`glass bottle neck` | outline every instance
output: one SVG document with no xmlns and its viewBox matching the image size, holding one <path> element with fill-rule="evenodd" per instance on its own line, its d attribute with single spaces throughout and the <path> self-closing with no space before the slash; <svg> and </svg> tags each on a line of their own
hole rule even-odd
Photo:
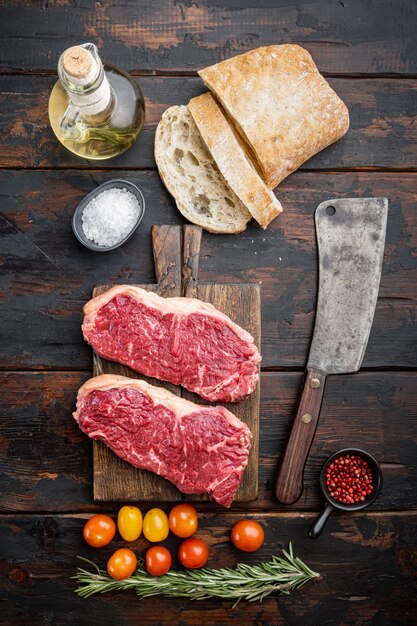
<svg viewBox="0 0 417 626">
<path fill-rule="evenodd" d="M 90 117 L 101 114 L 109 108 L 112 97 L 112 91 L 108 80 L 105 74 L 103 66 L 95 45 L 86 43 L 77 48 L 83 48 L 88 57 L 88 70 L 85 74 L 78 76 L 70 73 L 68 65 L 65 64 L 66 58 L 65 51 L 61 56 L 58 63 L 58 73 L 61 83 L 68 95 L 72 105 L 78 108 L 81 115 Z"/>
</svg>

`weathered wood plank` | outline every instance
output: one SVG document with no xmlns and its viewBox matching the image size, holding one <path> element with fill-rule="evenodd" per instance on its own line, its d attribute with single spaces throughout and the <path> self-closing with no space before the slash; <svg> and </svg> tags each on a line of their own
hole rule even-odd
<svg viewBox="0 0 417 626">
<path fill-rule="evenodd" d="M 254 503 L 234 504 L 232 509 L 276 511 L 281 510 L 317 510 L 322 502 L 317 486 L 318 474 L 325 459 L 340 448 L 351 445 L 369 450 L 382 464 L 384 475 L 384 491 L 372 506 L 374 510 L 395 510 L 417 508 L 417 485 L 414 477 L 417 470 L 417 455 L 415 407 L 417 403 L 417 373 L 383 372 L 329 377 L 317 433 L 306 468 L 304 496 L 295 506 L 287 507 L 277 503 L 273 492 L 279 455 L 282 450 L 291 420 L 296 408 L 302 373 L 263 373 L 262 378 L 259 479 L 258 499 Z M 78 388 L 89 376 L 81 373 L 55 372 L 51 373 L 4 373 L 0 375 L 2 394 L 0 452 L 0 483 L 3 496 L 0 502 L 0 511 L 89 511 L 115 508 L 116 504 L 98 505 L 92 503 L 92 443 L 79 429 L 72 417 Z M 204 503 L 199 508 L 221 511 L 219 505 Z"/>
<path fill-rule="evenodd" d="M 353 0 L 349 2 L 302 2 L 295 5 L 281 0 L 266 0 L 262 2 L 203 0 L 197 2 L 168 2 L 164 0 L 142 3 L 113 0 L 98 3 L 62 1 L 58 2 L 36 2 L 1 0 L 2 15 L 0 34 L 8 44 L 3 50 L 1 66 L 7 69 L 35 71 L 45 69 L 55 69 L 59 55 L 66 47 L 85 41 L 93 41 L 101 47 L 103 58 L 127 70 L 194 70 L 261 45 L 295 42 L 305 46 L 312 54 L 322 71 L 337 73 L 412 73 L 417 71 L 417 51 L 414 45 L 416 6 L 411 0 L 380 0 L 377 9 L 366 0 Z"/>
<path fill-rule="evenodd" d="M 414 122 L 417 112 L 417 80 L 369 79 L 352 79 L 330 78 L 329 82 L 349 107 L 351 119 L 351 128 L 344 138 L 308 161 L 303 167 L 310 169 L 339 169 L 369 167 L 380 168 L 416 168 L 417 141 L 417 128 Z M 50 127 L 48 117 L 48 98 L 56 77 L 7 75 L 0 77 L 0 132 L 2 139 L 0 150 L 0 167 L 39 167 L 94 168 L 98 166 L 71 154 L 57 141 Z M 155 168 L 153 146 L 155 127 L 165 109 L 175 104 L 185 104 L 193 97 L 205 91 L 202 81 L 197 77 L 164 77 L 148 76 L 137 79 L 146 99 L 146 120 L 144 130 L 133 147 L 120 157 L 100 163 L 100 168 L 112 169 L 126 167 Z"/>
<path fill-rule="evenodd" d="M 3 305 L 0 309 L 0 333 L 6 340 L 0 355 L 0 366 L 7 369 L 56 368 L 91 368 L 91 351 L 81 338 L 82 305 L 89 299 L 94 284 L 154 283 L 150 232 L 153 223 L 181 224 L 183 220 L 155 172 L 75 172 L 63 174 L 57 171 L 4 171 L 0 173 L 1 216 L 0 227 L 2 235 L 0 288 Z M 253 224 L 240 236 L 222 236 L 203 233 L 199 278 L 204 282 L 259 282 L 261 286 L 263 367 L 304 367 L 312 334 L 316 296 L 317 262 L 313 215 L 315 207 L 327 198 L 348 196 L 387 196 L 390 201 L 386 250 L 380 293 L 373 327 L 363 367 L 417 367 L 416 327 L 417 269 L 417 215 L 415 208 L 417 197 L 417 176 L 413 174 L 344 173 L 334 174 L 296 173 L 281 185 L 279 195 L 285 211 L 265 232 Z M 73 236 L 70 223 L 74 208 L 84 195 L 98 184 L 115 176 L 130 179 L 143 189 L 147 206 L 144 219 L 137 233 L 123 248 L 107 254 L 95 254 L 83 248 Z"/>
<path fill-rule="evenodd" d="M 229 533 L 238 516 L 226 513 L 221 515 L 201 515 L 198 534 L 210 545 L 209 567 L 234 566 L 236 562 L 255 563 L 267 560 L 292 541 L 294 550 L 312 569 L 320 573 L 321 577 L 288 597 L 271 596 L 260 603 L 241 603 L 233 609 L 232 602 L 219 600 L 193 602 L 182 599 L 151 598 L 140 601 L 133 591 L 107 594 L 83 600 L 74 594 L 75 583 L 70 579 L 79 563 L 77 555 L 91 558 L 103 567 L 112 551 L 123 544 L 117 539 L 108 547 L 97 550 L 88 547 L 82 537 L 83 515 L 59 516 L 18 515 L 0 517 L 0 549 L 2 557 L 1 595 L 2 599 L 2 620 L 15 626 L 48 626 L 52 624 L 90 626 L 137 624 L 139 615 L 141 625 L 219 626 L 238 624 L 266 624 L 299 626 L 329 623 L 359 626 L 374 624 L 381 626 L 410 626 L 415 623 L 416 610 L 415 575 L 417 550 L 415 529 L 417 518 L 416 513 L 386 514 L 371 513 L 334 516 L 329 520 L 323 537 L 314 543 L 307 536 L 307 529 L 312 520 L 312 514 L 256 515 L 255 519 L 264 525 L 266 540 L 260 551 L 250 555 L 236 551 L 228 540 Z M 132 545 L 138 554 L 143 554 L 148 544 L 142 537 Z M 174 553 L 179 542 L 171 537 L 166 543 Z"/>
</svg>

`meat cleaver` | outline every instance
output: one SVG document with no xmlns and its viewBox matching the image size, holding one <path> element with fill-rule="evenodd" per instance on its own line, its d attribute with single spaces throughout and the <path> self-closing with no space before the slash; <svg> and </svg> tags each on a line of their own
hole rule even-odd
<svg viewBox="0 0 417 626">
<path fill-rule="evenodd" d="M 344 374 L 358 371 L 362 363 L 372 324 L 379 289 L 384 249 L 388 207 L 388 200 L 384 198 L 371 198 L 357 199 L 347 198 L 330 200 L 320 204 L 316 209 L 315 220 L 319 259 L 319 282 L 318 299 L 313 338 L 310 349 L 303 392 L 280 465 L 275 491 L 279 501 L 286 504 L 292 504 L 300 498 L 303 490 L 303 472 L 318 422 L 327 374 Z"/>
</svg>

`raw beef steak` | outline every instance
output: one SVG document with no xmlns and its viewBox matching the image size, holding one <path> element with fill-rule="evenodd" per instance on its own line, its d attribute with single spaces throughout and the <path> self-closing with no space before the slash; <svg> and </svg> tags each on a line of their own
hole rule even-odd
<svg viewBox="0 0 417 626">
<path fill-rule="evenodd" d="M 152 386 L 144 381 L 113 375 L 101 375 L 87 381 L 78 391 L 77 408 L 74 416 L 82 431 L 92 438 L 101 440 L 124 460 L 137 467 L 155 472 L 172 482 L 183 493 L 207 493 L 216 501 L 226 507 L 230 506 L 234 498 L 247 464 L 252 435 L 248 427 L 224 407 L 200 406 L 179 397 L 164 389 Z"/>
<path fill-rule="evenodd" d="M 226 402 L 238 402 L 254 391 L 259 377 L 258 366 L 261 358 L 251 335 L 210 304 L 191 298 L 163 298 L 154 293 L 132 286 L 117 286 L 88 302 L 84 308 L 85 317 L 82 328 L 85 339 L 101 357 L 122 363 L 143 374 L 180 385 L 208 400 Z"/>
</svg>

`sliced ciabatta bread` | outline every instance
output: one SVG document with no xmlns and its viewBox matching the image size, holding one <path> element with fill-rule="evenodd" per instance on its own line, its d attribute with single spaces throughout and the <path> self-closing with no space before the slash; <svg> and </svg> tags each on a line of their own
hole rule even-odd
<svg viewBox="0 0 417 626">
<path fill-rule="evenodd" d="M 261 47 L 226 60 L 198 72 L 203 81 L 215 95 L 249 146 L 257 162 L 257 166 L 268 186 L 273 189 L 286 177 L 312 156 L 337 140 L 347 132 L 349 125 L 348 109 L 321 74 L 307 50 L 295 44 L 284 44 Z"/>
<path fill-rule="evenodd" d="M 155 139 L 155 157 L 160 175 L 168 191 L 172 194 L 181 213 L 190 221 L 211 232 L 233 234 L 242 232 L 252 217 L 250 213 L 238 197 L 229 186 L 213 160 L 189 111 L 186 106 L 174 106 L 165 111 L 157 127 Z"/>
<path fill-rule="evenodd" d="M 258 174 L 246 155 L 242 143 L 233 130 L 218 104 L 210 93 L 206 93 L 191 100 L 188 105 L 189 110 L 205 143 L 221 173 L 229 185 L 261 226 L 265 229 L 273 219 L 282 212 L 282 207 L 272 191 L 267 186 Z"/>
</svg>

